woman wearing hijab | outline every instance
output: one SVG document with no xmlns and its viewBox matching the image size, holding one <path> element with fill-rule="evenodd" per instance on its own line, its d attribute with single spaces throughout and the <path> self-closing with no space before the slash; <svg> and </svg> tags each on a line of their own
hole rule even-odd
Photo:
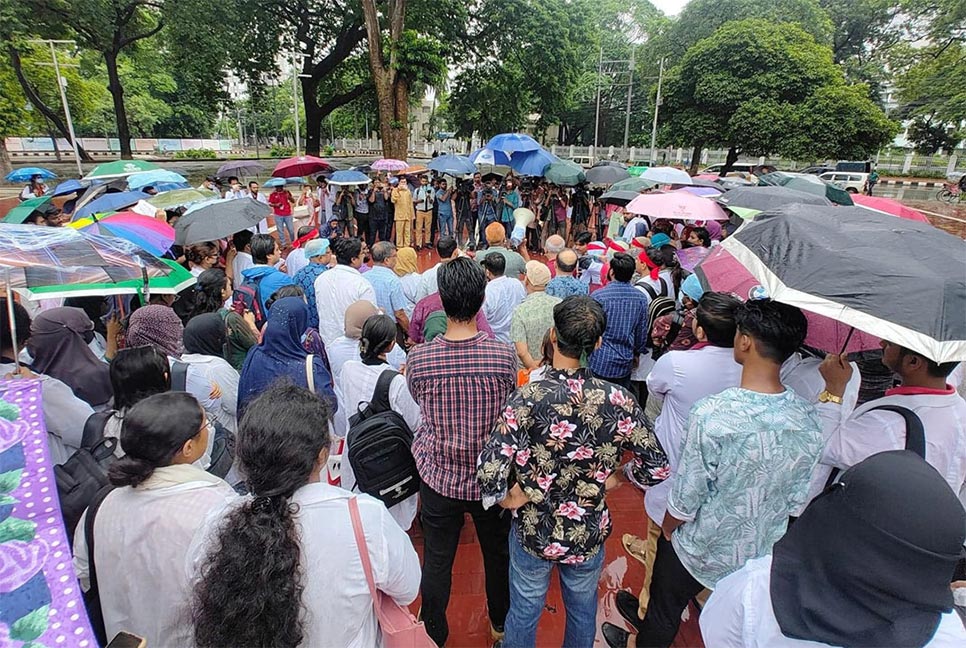
<svg viewBox="0 0 966 648">
<path fill-rule="evenodd" d="M 266 390 L 277 380 L 286 379 L 297 386 L 309 388 L 311 381 L 315 392 L 333 405 L 336 401 L 329 372 L 321 356 L 311 355 L 312 361 L 303 346 L 302 338 L 308 326 L 308 309 L 303 299 L 296 297 L 285 297 L 274 302 L 268 314 L 268 321 L 262 334 L 262 340 L 249 354 L 242 370 L 238 390 L 238 412 L 242 413 L 247 403 Z"/>
<path fill-rule="evenodd" d="M 905 450 L 878 453 L 844 472 L 840 480 L 812 502 L 773 549 L 772 555 L 749 561 L 743 568 L 719 581 L 699 619 L 707 648 L 803 648 L 823 646 L 902 648 L 949 648 L 966 646 L 966 629 L 954 609 L 950 582 L 966 536 L 966 511 L 940 474 L 916 454 Z"/>
<path fill-rule="evenodd" d="M 195 294 L 194 308 L 191 313 L 191 318 L 206 313 L 216 313 L 227 323 L 229 348 L 228 354 L 226 358 L 235 369 L 240 371 L 250 348 L 258 343 L 258 333 L 256 329 L 254 316 L 251 311 L 245 311 L 244 315 L 239 315 L 236 311 L 225 308 L 225 304 L 231 299 L 233 290 L 232 280 L 224 271 L 216 268 L 207 270 L 200 274 L 194 288 Z"/>
<path fill-rule="evenodd" d="M 212 417 L 233 433 L 237 430 L 237 395 L 239 374 L 226 359 L 228 344 L 227 327 L 221 315 L 214 313 L 208 313 L 191 318 L 184 330 L 183 338 L 185 353 L 181 356 L 181 360 L 202 373 L 213 383 L 218 384 L 222 393 L 221 406 Z"/>
<path fill-rule="evenodd" d="M 347 308 L 344 320 L 345 335 L 339 337 L 326 347 L 328 358 L 332 373 L 333 381 L 338 384 L 344 364 L 351 360 L 357 360 L 360 356 L 360 348 L 359 344 L 363 326 L 370 317 L 380 313 L 379 309 L 373 304 L 365 299 L 352 304 Z M 396 344 L 390 351 L 387 357 L 389 365 L 397 371 L 405 362 L 406 356 Z"/>
<path fill-rule="evenodd" d="M 88 345 L 93 339 L 95 327 L 85 312 L 79 308 L 61 307 L 42 312 L 31 324 L 28 351 L 33 359 L 31 367 L 33 371 L 53 377 L 68 385 L 77 397 L 91 405 L 96 411 L 108 408 L 113 396 L 108 365 L 98 360 Z"/>
<path fill-rule="evenodd" d="M 403 292 L 408 304 L 405 308 L 407 316 L 411 318 L 417 299 L 417 295 L 421 281 L 421 276 L 418 271 L 416 250 L 410 247 L 402 247 L 397 249 L 396 265 L 393 269 L 399 278 L 402 285 Z"/>
</svg>

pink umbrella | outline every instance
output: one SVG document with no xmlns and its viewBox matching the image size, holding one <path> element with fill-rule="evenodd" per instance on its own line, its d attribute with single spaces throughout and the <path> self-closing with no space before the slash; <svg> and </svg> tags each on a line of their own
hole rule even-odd
<svg viewBox="0 0 966 648">
<path fill-rule="evenodd" d="M 277 164 L 271 175 L 275 177 L 285 178 L 306 176 L 331 171 L 334 169 L 330 163 L 323 159 L 317 157 L 305 155 L 290 158 L 282 160 Z"/>
<path fill-rule="evenodd" d="M 705 289 L 720 292 L 732 293 L 742 300 L 765 297 L 766 291 L 748 270 L 743 266 L 723 247 L 715 245 L 695 270 Z M 829 352 L 840 353 L 846 343 L 845 352 L 849 353 L 880 348 L 880 339 L 825 316 L 804 311 L 808 322 L 808 334 L 805 341 L 806 345 Z"/>
<path fill-rule="evenodd" d="M 646 215 L 652 218 L 662 218 L 674 220 L 729 220 L 729 216 L 717 202 L 685 192 L 675 191 L 674 192 L 641 194 L 632 200 L 625 209 L 632 213 Z"/>
<path fill-rule="evenodd" d="M 929 219 L 925 215 L 919 211 L 906 206 L 897 201 L 881 197 L 868 196 L 860 194 L 853 194 L 852 197 L 854 203 L 859 206 L 870 210 L 895 216 L 902 218 L 921 222 L 930 223 Z"/>
<path fill-rule="evenodd" d="M 371 166 L 372 170 L 393 172 L 402 171 L 408 168 L 409 164 L 406 162 L 401 160 L 388 158 L 382 158 L 375 161 Z"/>
</svg>

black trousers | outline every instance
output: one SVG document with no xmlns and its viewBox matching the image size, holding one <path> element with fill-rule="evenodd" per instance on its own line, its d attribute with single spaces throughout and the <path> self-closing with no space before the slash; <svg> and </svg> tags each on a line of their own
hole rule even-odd
<svg viewBox="0 0 966 648">
<path fill-rule="evenodd" d="M 668 648 L 677 635 L 682 614 L 690 601 L 704 589 L 704 585 L 697 581 L 683 565 L 677 556 L 672 544 L 661 535 L 658 540 L 657 549 L 650 588 L 650 598 L 645 616 L 636 639 L 636 648 Z"/>
<path fill-rule="evenodd" d="M 367 245 L 371 248 L 378 238 L 379 241 L 387 241 L 392 242 L 390 237 L 392 225 L 392 222 L 387 220 L 380 220 L 370 217 L 368 221 L 368 230 L 366 234 Z"/>
<path fill-rule="evenodd" d="M 460 215 L 456 231 L 456 236 L 461 245 L 471 245 L 475 247 L 477 244 L 477 236 L 476 232 L 478 223 L 478 213 L 468 209 L 458 211 Z M 468 233 L 463 237 L 464 229 Z M 482 240 L 482 233 L 480 237 Z"/>
<path fill-rule="evenodd" d="M 453 565 L 465 514 L 469 513 L 472 517 L 483 556 L 486 594 L 489 619 L 494 627 L 502 629 L 509 607 L 509 560 L 508 537 L 511 520 L 510 512 L 496 506 L 484 511 L 481 501 L 466 501 L 445 497 L 424 484 L 420 488 L 421 510 L 421 521 L 424 537 L 424 554 L 421 589 L 422 601 L 421 617 L 431 638 L 440 646 L 445 645 L 449 632 L 446 614 L 451 591 Z"/>
</svg>

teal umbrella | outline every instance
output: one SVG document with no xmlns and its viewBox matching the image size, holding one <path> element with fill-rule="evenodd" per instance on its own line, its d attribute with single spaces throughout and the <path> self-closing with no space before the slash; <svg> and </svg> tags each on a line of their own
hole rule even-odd
<svg viewBox="0 0 966 648">
<path fill-rule="evenodd" d="M 43 213 L 48 206 L 53 196 L 42 196 L 29 199 L 20 203 L 8 212 L 2 220 L 3 223 L 22 224 L 36 211 Z"/>
<path fill-rule="evenodd" d="M 586 180 L 585 172 L 581 166 L 573 162 L 564 160 L 559 160 L 550 164 L 544 172 L 544 177 L 551 183 L 561 186 L 574 186 Z"/>
<path fill-rule="evenodd" d="M 142 160 L 118 160 L 98 165 L 89 173 L 83 179 L 102 179 L 126 177 L 137 173 L 162 169 L 158 165 Z"/>
<path fill-rule="evenodd" d="M 790 189 L 824 197 L 836 204 L 844 206 L 853 206 L 854 202 L 848 192 L 835 185 L 826 182 L 811 174 L 783 172 L 774 172 L 762 175 L 759 179 L 760 184 L 783 186 Z"/>
<path fill-rule="evenodd" d="M 643 189 L 649 189 L 656 186 L 656 182 L 644 178 L 636 177 L 632 177 L 617 182 L 610 186 L 610 191 L 631 191 L 638 192 Z"/>
</svg>

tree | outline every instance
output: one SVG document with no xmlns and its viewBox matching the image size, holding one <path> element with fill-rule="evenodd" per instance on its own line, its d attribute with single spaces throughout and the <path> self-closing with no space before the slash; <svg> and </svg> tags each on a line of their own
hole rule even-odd
<svg viewBox="0 0 966 648">
<path fill-rule="evenodd" d="M 502 132 L 515 131 L 525 126 L 531 100 L 524 82 L 524 73 L 515 62 L 500 64 L 492 60 L 484 65 L 466 70 L 455 80 L 448 108 L 449 117 L 459 136 L 470 137 L 475 133 L 486 139 Z"/>
<path fill-rule="evenodd" d="M 966 135 L 963 131 L 959 131 L 942 122 L 934 122 L 924 116 L 918 116 L 910 123 L 907 133 L 907 137 L 913 144 L 916 152 L 926 155 L 931 155 L 939 151 L 951 154 L 959 142 L 963 140 Z"/>
<path fill-rule="evenodd" d="M 662 132 L 667 142 L 693 147 L 692 164 L 695 170 L 704 146 L 728 147 L 725 173 L 741 154 L 764 155 L 774 152 L 811 158 L 868 156 L 891 138 L 897 128 L 868 97 L 867 87 L 846 85 L 841 69 L 833 63 L 831 48 L 817 44 L 812 36 L 794 24 L 774 24 L 758 18 L 727 23 L 711 36 L 692 46 L 682 60 L 668 75 L 663 115 L 669 115 Z"/>
</svg>

